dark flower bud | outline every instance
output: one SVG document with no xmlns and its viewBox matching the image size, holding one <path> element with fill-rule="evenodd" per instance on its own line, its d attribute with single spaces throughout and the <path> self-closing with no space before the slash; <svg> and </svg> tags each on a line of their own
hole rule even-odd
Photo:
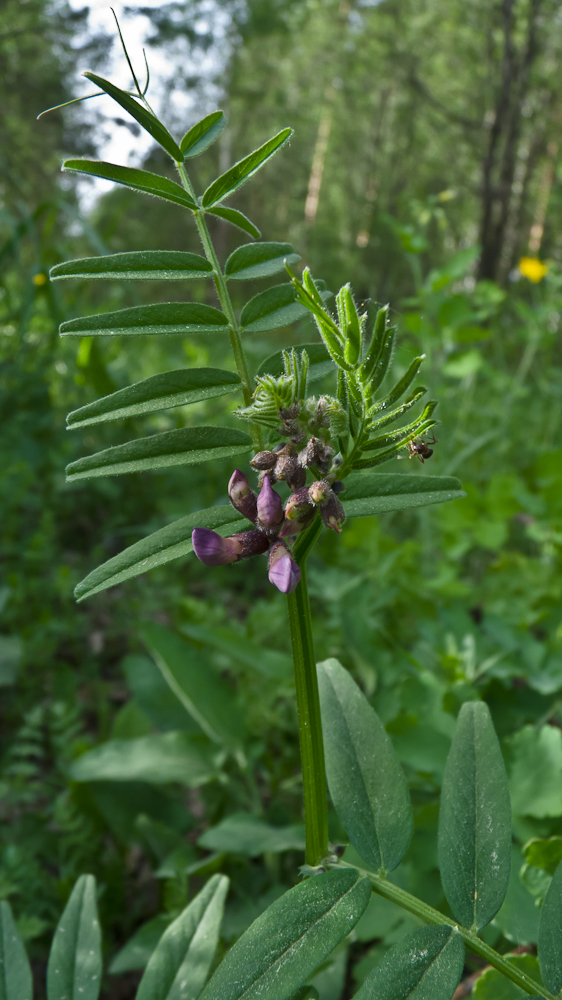
<svg viewBox="0 0 562 1000">
<path fill-rule="evenodd" d="M 192 533 L 192 539 L 193 549 L 198 559 L 207 566 L 213 566 L 224 565 L 238 560 L 242 553 L 242 544 L 236 535 L 229 538 L 224 538 L 211 529 L 203 528 L 195 528 Z"/>
<path fill-rule="evenodd" d="M 273 546 L 270 552 L 268 577 L 271 583 L 275 585 L 282 593 L 288 594 L 293 592 L 297 586 L 300 580 L 300 570 L 297 564 L 285 543 L 281 541 L 277 541 Z"/>
<path fill-rule="evenodd" d="M 312 505 L 308 505 L 307 511 L 301 515 L 298 519 L 286 519 L 279 536 L 281 538 L 286 538 L 291 537 L 299 533 L 310 525 L 316 515 L 316 510 Z"/>
<path fill-rule="evenodd" d="M 285 517 L 289 520 L 295 520 L 299 519 L 311 509 L 311 504 L 309 496 L 309 491 L 307 487 L 303 487 L 291 495 L 288 499 L 285 505 Z"/>
<path fill-rule="evenodd" d="M 280 496 L 273 489 L 268 476 L 264 476 L 264 481 L 257 499 L 257 510 L 258 522 L 260 526 L 266 529 L 274 528 L 280 525 L 284 518 L 283 504 Z"/>
<path fill-rule="evenodd" d="M 275 468 L 275 475 L 277 480 L 282 481 L 286 481 L 292 490 L 298 489 L 304 485 L 306 481 L 306 471 L 299 463 L 296 455 L 287 455 L 281 454 L 276 463 Z"/>
<path fill-rule="evenodd" d="M 303 466 L 315 465 L 319 467 L 321 471 L 327 471 L 331 459 L 333 454 L 333 448 L 321 439 L 313 436 L 301 451 L 298 456 L 299 463 Z"/>
<path fill-rule="evenodd" d="M 344 509 L 336 494 L 332 492 L 326 503 L 321 508 L 321 515 L 325 526 L 341 534 L 342 527 L 345 520 L 345 514 Z"/>
<path fill-rule="evenodd" d="M 331 487 L 333 492 L 338 495 L 345 491 L 345 486 L 343 482 L 337 480 L 333 482 Z"/>
<path fill-rule="evenodd" d="M 247 478 L 241 471 L 235 470 L 228 484 L 228 492 L 229 498 L 234 508 L 251 521 L 255 523 L 257 519 L 257 497 L 251 488 Z"/>
<path fill-rule="evenodd" d="M 325 480 L 318 480 L 311 484 L 308 490 L 309 499 L 314 504 L 322 506 L 326 504 L 332 494 L 331 488 L 329 482 Z"/>
<path fill-rule="evenodd" d="M 256 454 L 250 461 L 253 468 L 259 471 L 273 469 L 277 461 L 278 457 L 277 453 L 273 451 L 263 451 Z"/>
<path fill-rule="evenodd" d="M 230 536 L 230 540 L 235 540 L 241 545 L 241 553 L 240 558 L 247 558 L 265 553 L 269 549 L 270 540 L 264 532 L 256 529 L 243 532 Z"/>
</svg>

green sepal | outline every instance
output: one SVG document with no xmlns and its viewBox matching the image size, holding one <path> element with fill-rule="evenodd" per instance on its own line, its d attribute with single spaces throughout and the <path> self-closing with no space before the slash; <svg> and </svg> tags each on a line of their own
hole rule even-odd
<svg viewBox="0 0 562 1000">
<path fill-rule="evenodd" d="M 426 426 L 438 404 L 437 401 L 432 400 L 427 403 L 422 413 L 412 422 L 399 428 L 393 432 L 370 439 L 363 446 L 363 451 L 372 451 L 379 448 L 382 448 L 399 440 L 404 441 L 420 433 L 422 428 L 427 429 Z M 413 405 L 419 399 L 419 391 L 418 395 L 414 394 L 409 405 Z"/>
<path fill-rule="evenodd" d="M 193 211 L 197 210 L 198 206 L 187 192 L 177 183 L 163 176 L 141 169 L 127 167 L 107 162 L 84 159 L 70 159 L 63 162 L 62 170 L 76 172 L 98 177 L 123 185 L 131 189 L 186 207 Z"/>
<path fill-rule="evenodd" d="M 261 236 L 260 230 L 240 211 L 236 209 L 224 207 L 216 207 L 218 208 L 207 209 L 206 213 L 217 217 L 235 226 L 257 239 Z"/>
<path fill-rule="evenodd" d="M 405 374 L 388 394 L 387 396 L 373 404 L 369 412 L 373 415 L 393 405 L 407 390 L 418 373 L 422 363 L 425 359 L 426 355 L 421 355 L 413 360 Z"/>
<path fill-rule="evenodd" d="M 382 417 L 377 420 L 371 421 L 368 425 L 370 432 L 381 430 L 381 429 L 395 421 L 413 406 L 426 394 L 427 390 L 425 387 L 418 387 L 410 397 L 399 406 L 387 413 Z"/>
<path fill-rule="evenodd" d="M 366 351 L 365 357 L 360 369 L 360 377 L 365 384 L 371 377 L 383 349 L 386 337 L 389 307 L 388 305 L 383 306 L 373 315 L 374 306 L 371 302 L 368 312 L 367 319 L 367 328 L 372 321 L 373 325 L 370 343 Z"/>
<path fill-rule="evenodd" d="M 204 152 L 221 134 L 228 121 L 221 109 L 211 113 L 192 126 L 185 134 L 180 143 L 180 149 L 184 159 L 195 157 Z"/>
<path fill-rule="evenodd" d="M 228 327 L 228 320 L 222 312 L 214 307 L 199 303 L 178 302 L 174 303 L 159 303 L 130 307 L 112 312 L 95 314 L 66 321 L 59 326 L 60 336 L 76 336 L 171 335 L 206 334 L 226 331 Z"/>
<path fill-rule="evenodd" d="M 194 253 L 178 251 L 136 251 L 72 260 L 57 264 L 49 272 L 50 281 L 66 278 L 103 279 L 183 280 L 212 277 L 214 273 L 212 265 L 203 257 Z"/>
<path fill-rule="evenodd" d="M 294 349 L 297 353 L 305 351 L 308 356 L 309 364 L 307 375 L 308 382 L 313 382 L 335 371 L 335 366 L 323 343 L 317 342 L 296 345 Z M 278 377 L 284 374 L 284 352 L 281 350 L 271 355 L 261 363 L 256 373 L 258 377 L 267 374 Z"/>
<path fill-rule="evenodd" d="M 119 104 L 162 146 L 176 162 L 182 162 L 182 152 L 171 135 L 158 119 L 134 98 L 110 82 L 91 72 L 85 72 L 83 75 Z"/>
<path fill-rule="evenodd" d="M 257 149 L 236 163 L 220 176 L 207 188 L 202 197 L 201 202 L 202 207 L 206 210 L 218 204 L 237 190 L 254 174 L 281 148 L 291 135 L 293 130 L 286 127 Z"/>
<path fill-rule="evenodd" d="M 285 262 L 289 264 L 296 263 L 301 259 L 299 254 L 295 252 L 291 244 L 276 242 L 264 242 L 244 245 L 236 248 L 226 261 L 225 268 L 225 276 L 230 280 L 251 280 L 273 275 L 283 270 L 285 266 Z"/>
</svg>

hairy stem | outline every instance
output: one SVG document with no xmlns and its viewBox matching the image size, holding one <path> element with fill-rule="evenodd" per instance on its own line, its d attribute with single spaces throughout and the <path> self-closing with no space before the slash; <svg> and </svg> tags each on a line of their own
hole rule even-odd
<svg viewBox="0 0 562 1000">
<path fill-rule="evenodd" d="M 482 958 L 490 965 L 523 990 L 528 995 L 535 996 L 549 1000 L 557 1000 L 552 993 L 516 967 L 505 957 L 501 955 L 479 938 L 475 932 L 460 925 L 454 919 L 447 916 L 375 873 L 358 868 L 361 873 L 369 878 L 373 891 L 419 917 L 428 924 L 447 925 L 455 928 L 462 937 L 468 949 Z M 342 861 L 329 867 L 357 868 L 357 867 Z"/>
<path fill-rule="evenodd" d="M 295 591 L 287 597 L 296 686 L 302 770 L 306 842 L 306 862 L 315 867 L 327 856 L 328 848 L 327 793 L 321 719 L 309 600 L 306 579 L 306 553 L 300 559 L 301 579 Z M 320 527 L 314 533 L 309 548 L 313 543 L 322 525 L 319 517 Z M 317 527 L 313 525 L 309 531 Z"/>
<path fill-rule="evenodd" d="M 214 271 L 214 282 L 222 309 L 229 322 L 229 333 L 231 346 L 238 374 L 241 380 L 244 403 L 247 407 L 252 403 L 253 390 L 242 343 L 241 330 L 229 294 L 226 280 L 212 242 L 203 211 L 195 211 L 194 215 L 196 224 L 207 260 L 212 264 Z M 184 187 L 193 199 L 197 201 L 192 185 L 184 165 L 178 163 L 177 168 Z M 263 440 L 261 428 L 253 422 L 249 422 L 255 449 L 260 451 L 263 447 Z"/>
</svg>

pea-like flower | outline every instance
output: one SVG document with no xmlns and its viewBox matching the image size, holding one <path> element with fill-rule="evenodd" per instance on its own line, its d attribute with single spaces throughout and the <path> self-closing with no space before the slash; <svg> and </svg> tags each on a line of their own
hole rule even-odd
<svg viewBox="0 0 562 1000">
<path fill-rule="evenodd" d="M 271 583 L 273 583 L 282 593 L 289 594 L 295 590 L 300 580 L 300 569 L 287 546 L 283 541 L 279 540 L 272 547 L 270 551 L 268 576 Z"/>
</svg>

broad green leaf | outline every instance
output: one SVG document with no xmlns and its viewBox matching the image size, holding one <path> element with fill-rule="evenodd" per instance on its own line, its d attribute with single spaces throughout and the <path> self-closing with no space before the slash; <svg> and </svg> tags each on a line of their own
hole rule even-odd
<svg viewBox="0 0 562 1000">
<path fill-rule="evenodd" d="M 242 743 L 246 734 L 243 717 L 234 692 L 220 676 L 213 671 L 204 654 L 194 654 L 193 646 L 163 626 L 155 623 L 146 623 L 142 630 L 142 637 L 168 685 L 186 710 L 211 740 L 232 747 Z"/>
<path fill-rule="evenodd" d="M 462 975 L 464 960 L 464 945 L 459 933 L 447 926 L 428 926 L 412 932 L 390 950 L 379 965 L 368 975 L 362 987 L 355 996 L 355 1000 L 450 1000 Z"/>
<path fill-rule="evenodd" d="M 285 128 L 247 156 L 236 163 L 220 176 L 207 188 L 202 197 L 201 202 L 203 208 L 207 209 L 216 205 L 239 189 L 254 174 L 281 148 L 291 135 L 293 130 L 289 128 Z"/>
<path fill-rule="evenodd" d="M 137 415 L 141 415 L 178 406 L 186 405 L 226 394 L 240 387 L 240 378 L 236 373 L 214 368 L 201 368 L 199 369 L 183 369 L 157 374 L 86 405 L 68 414 L 66 420 L 68 429 L 76 428 Z"/>
<path fill-rule="evenodd" d="M 240 812 L 232 814 L 217 825 L 206 830 L 197 842 L 199 846 L 210 850 L 256 857 L 267 852 L 277 853 L 289 850 L 304 850 L 305 844 L 304 827 L 298 824 L 281 827 L 271 826 L 258 818 L 247 813 Z"/>
<path fill-rule="evenodd" d="M 440 873 L 445 894 L 455 918 L 468 927 L 479 930 L 491 921 L 503 903 L 509 884 L 511 861 L 511 810 L 507 776 L 500 748 L 487 705 L 482 702 L 470 701 L 462 705 L 445 769 L 441 797 L 438 843 Z"/>
<path fill-rule="evenodd" d="M 231 280 L 250 280 L 273 275 L 284 270 L 285 262 L 292 265 L 300 260 L 300 256 L 289 243 L 264 242 L 240 246 L 230 255 L 225 264 L 225 276 Z"/>
<path fill-rule="evenodd" d="M 369 474 L 354 474 L 345 481 L 346 491 L 340 496 L 347 517 L 361 517 L 396 510 L 401 510 L 454 500 L 466 496 L 459 480 L 453 477 L 439 477 L 419 475 L 385 474 Z"/>
<path fill-rule="evenodd" d="M 116 101 L 125 110 L 165 149 L 176 162 L 181 162 L 183 158 L 181 150 L 171 135 L 158 119 L 134 98 L 110 82 L 91 72 L 85 72 L 83 75 Z"/>
<path fill-rule="evenodd" d="M 209 628 L 199 625 L 185 624 L 181 626 L 181 631 L 190 638 L 198 642 L 211 646 L 227 655 L 236 661 L 243 663 L 267 677 L 276 678 L 287 678 L 292 675 L 293 665 L 291 657 L 282 651 L 266 648 L 250 640 L 230 629 L 216 626 Z"/>
<path fill-rule="evenodd" d="M 392 871 L 398 866 L 408 846 L 412 831 L 412 815 L 407 783 L 387 733 L 375 712 L 349 674 L 336 659 L 329 659 L 317 665 L 328 785 L 338 816 L 354 848 L 371 868 L 384 872 Z"/>
<path fill-rule="evenodd" d="M 308 382 L 314 382 L 337 370 L 335 365 L 322 342 L 316 343 L 295 345 L 294 349 L 298 356 L 305 349 L 309 358 Z M 278 351 L 267 358 L 261 363 L 257 371 L 257 375 L 269 374 L 278 377 L 284 373 L 283 351 Z"/>
<path fill-rule="evenodd" d="M 259 239 L 261 232 L 240 210 L 224 207 L 218 208 L 207 209 L 207 214 L 215 216 L 234 225 L 255 238 Z"/>
<path fill-rule="evenodd" d="M 79 459 L 67 465 L 66 476 L 68 482 L 80 479 L 150 470 L 154 470 L 236 456 L 248 452 L 252 446 L 251 437 L 236 429 L 209 427 L 192 427 L 178 429 L 134 440 Z"/>
<path fill-rule="evenodd" d="M 116 585 L 175 559 L 189 555 L 192 551 L 191 535 L 194 527 L 208 527 L 225 537 L 236 532 L 248 529 L 252 526 L 229 505 L 222 505 L 197 511 L 160 529 L 130 546 L 95 569 L 75 587 L 74 594 L 78 602 L 106 589 Z"/>
<path fill-rule="evenodd" d="M 197 205 L 188 193 L 177 183 L 163 176 L 141 169 L 127 167 L 107 162 L 84 159 L 70 159 L 63 162 L 62 171 L 72 171 L 94 176 L 124 185 L 134 190 L 166 200 L 190 209 L 194 211 L 198 209 Z"/>
<path fill-rule="evenodd" d="M 240 322 L 247 332 L 264 332 L 284 326 L 310 314 L 306 307 L 295 300 L 295 287 L 290 283 L 282 283 L 256 295 L 243 307 L 240 317 Z M 329 297 L 331 293 L 323 292 L 323 297 Z"/>
<path fill-rule="evenodd" d="M 165 931 L 150 959 L 136 995 L 136 1000 L 197 1000 L 206 980 L 216 951 L 229 881 L 225 875 L 214 875 L 177 918 Z"/>
<path fill-rule="evenodd" d="M 164 932 L 171 922 L 171 917 L 167 914 L 161 914 L 142 925 L 137 931 L 126 943 L 114 957 L 108 969 L 109 974 L 114 975 L 145 968 L 148 962 Z"/>
<path fill-rule="evenodd" d="M 71 260 L 55 265 L 49 272 L 50 280 L 56 280 L 65 278 L 110 279 L 182 280 L 210 277 L 214 274 L 212 266 L 204 257 L 194 253 L 178 251 L 154 251 L 136 251 Z"/>
<path fill-rule="evenodd" d="M 542 907 L 540 917 L 538 941 L 538 952 L 541 972 L 544 982 L 550 991 L 558 995 L 562 989 L 562 862 L 556 870 Z"/>
<path fill-rule="evenodd" d="M 510 784 L 513 812 L 515 816 L 529 816 L 539 819 L 562 816 L 562 733 L 557 727 L 545 725 L 539 729 L 532 725 L 527 725 L 520 729 L 510 740 L 510 755 L 511 759 Z"/>
<path fill-rule="evenodd" d="M 529 1000 L 542 1000 L 534 994 L 530 995 L 514 983 L 509 980 L 498 970 L 488 967 L 476 980 L 473 987 L 471 996 L 473 1000 L 522 1000 L 529 995 Z M 527 954 L 523 955 L 505 955 L 506 959 L 520 972 L 532 978 L 541 985 L 538 959 L 534 955 Z"/>
<path fill-rule="evenodd" d="M 15 924 L 9 903 L 5 901 L 0 901 L 0 1000 L 31 1000 L 33 991 L 32 973 L 24 945 Z"/>
<path fill-rule="evenodd" d="M 48 962 L 47 975 L 47 1000 L 97 1000 L 101 984 L 102 963 L 101 948 L 101 935 L 97 914 L 95 878 L 91 875 L 82 875 L 76 883 L 55 931 Z"/>
<path fill-rule="evenodd" d="M 340 870 L 324 873 L 299 884 L 275 901 L 248 929 L 230 950 L 201 995 L 201 1000 L 254 1000 L 265 997 L 269 1000 L 288 1000 L 340 941 L 348 935 L 367 906 L 371 891 L 370 882 L 355 870 Z"/>
<path fill-rule="evenodd" d="M 155 784 L 178 782 L 189 787 L 198 787 L 216 777 L 220 757 L 216 751 L 182 730 L 160 734 L 153 734 L 135 739 L 119 740 L 110 740 L 87 752 L 74 761 L 70 769 L 72 779 L 78 782 L 101 781 L 116 781 L 120 782 L 143 781 Z"/>
<path fill-rule="evenodd" d="M 523 853 L 526 860 L 530 865 L 546 870 L 550 875 L 554 875 L 555 871 L 562 860 L 562 836 L 554 836 L 546 839 L 534 838 L 527 843 L 523 849 Z"/>
<path fill-rule="evenodd" d="M 511 857 L 511 872 L 509 884 L 505 899 L 499 911 L 493 921 L 493 926 L 499 928 L 504 936 L 515 944 L 524 946 L 535 944 L 538 940 L 540 911 L 536 904 L 536 899 L 527 888 L 520 876 L 523 860 L 521 853 L 516 846 L 512 844 Z"/>
<path fill-rule="evenodd" d="M 81 317 L 63 322 L 59 328 L 60 336 L 81 336 L 160 335 L 177 335 L 202 334 L 224 332 L 228 329 L 228 320 L 220 310 L 204 304 L 182 302 L 184 303 L 159 303 L 143 306 L 130 307 L 111 312 Z"/>
<path fill-rule="evenodd" d="M 184 158 L 194 157 L 202 153 L 219 137 L 227 123 L 227 118 L 220 109 L 206 116 L 189 129 L 180 142 L 180 148 Z"/>
</svg>

